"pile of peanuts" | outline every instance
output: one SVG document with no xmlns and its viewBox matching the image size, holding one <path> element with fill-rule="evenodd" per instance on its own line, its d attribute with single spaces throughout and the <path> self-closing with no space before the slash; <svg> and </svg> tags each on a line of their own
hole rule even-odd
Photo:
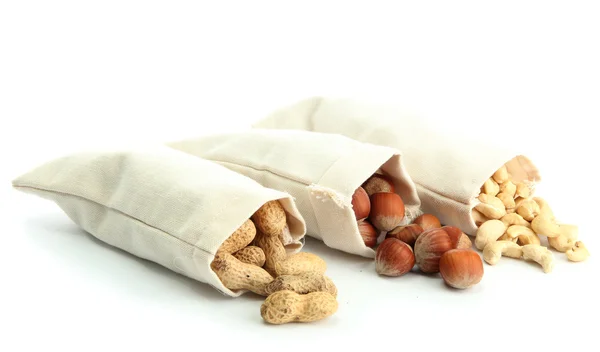
<svg viewBox="0 0 600 352">
<path fill-rule="evenodd" d="M 260 309 L 261 316 L 269 324 L 283 324 L 293 322 L 310 322 L 323 319 L 335 313 L 338 307 L 337 296 L 337 288 L 329 277 L 325 276 L 326 264 L 323 259 L 311 253 L 303 252 L 288 255 L 284 246 L 284 237 L 289 234 L 285 211 L 278 201 L 269 201 L 261 207 L 220 246 L 210 266 L 225 287 L 233 291 L 246 290 L 266 297 Z"/>
<path fill-rule="evenodd" d="M 384 276 L 398 277 L 410 272 L 417 265 L 420 271 L 429 275 L 439 273 L 449 286 L 460 289 L 465 289 L 473 286 L 481 281 L 483 274 L 483 263 L 479 255 L 471 249 L 472 243 L 468 236 L 455 226 L 442 226 L 438 218 L 431 214 L 423 214 L 407 225 L 401 225 L 405 217 L 404 204 L 400 196 L 396 194 L 392 181 L 383 175 L 375 174 L 354 192 L 352 203 L 360 232 L 366 246 L 376 249 L 375 268 L 377 273 Z M 385 238 L 378 244 L 380 235 Z"/>
<path fill-rule="evenodd" d="M 576 225 L 560 223 L 556 218 L 551 208 L 543 198 L 533 196 L 533 189 L 523 182 L 514 182 L 512 176 L 507 170 L 506 166 L 501 166 L 484 184 L 478 197 L 479 202 L 472 211 L 472 216 L 478 228 L 475 240 L 475 246 L 482 251 L 484 260 L 491 265 L 495 265 L 502 256 L 537 262 L 542 268 L 545 273 L 552 272 L 554 265 L 554 256 L 549 247 L 561 253 L 565 253 L 568 260 L 578 262 L 586 260 L 590 254 L 583 242 L 578 239 L 578 229 Z M 547 237 L 548 247 L 542 244 L 540 236 Z"/>
</svg>

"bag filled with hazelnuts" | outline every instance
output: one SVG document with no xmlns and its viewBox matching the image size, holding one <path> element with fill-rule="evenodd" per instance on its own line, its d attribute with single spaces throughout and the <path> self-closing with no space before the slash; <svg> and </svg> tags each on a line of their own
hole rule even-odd
<svg viewBox="0 0 600 352">
<path fill-rule="evenodd" d="M 364 143 L 342 136 L 315 132 L 250 129 L 242 131 L 220 133 L 168 143 L 170 147 L 215 162 L 258 181 L 264 186 L 286 192 L 292 195 L 307 225 L 307 235 L 323 241 L 327 246 L 349 253 L 371 258 L 375 256 L 374 248 L 385 233 L 410 222 L 420 214 L 420 203 L 415 186 L 403 164 L 403 155 L 396 149 Z"/>
<path fill-rule="evenodd" d="M 476 235 L 479 224 L 488 219 L 498 219 L 504 214 L 516 211 L 519 201 L 528 198 L 540 180 L 540 175 L 535 165 L 525 155 L 516 155 L 509 150 L 499 149 L 466 140 L 457 143 L 441 131 L 429 126 L 425 120 L 394 107 L 365 101 L 339 98 L 313 97 L 277 109 L 252 126 L 259 129 L 291 130 L 302 130 L 343 135 L 359 141 L 395 148 L 402 151 L 404 164 L 417 188 L 423 211 L 437 216 L 443 224 L 455 226 L 470 235 Z"/>
<path fill-rule="evenodd" d="M 265 286 L 273 280 L 271 260 L 301 251 L 306 230 L 305 223 L 290 194 L 264 187 L 255 181 L 215 163 L 188 155 L 164 146 L 140 149 L 89 151 L 63 156 L 39 166 L 12 181 L 16 189 L 54 202 L 81 228 L 103 242 L 136 256 L 159 264 L 177 273 L 210 285 L 228 297 L 237 297 L 249 291 L 265 295 Z"/>
</svg>

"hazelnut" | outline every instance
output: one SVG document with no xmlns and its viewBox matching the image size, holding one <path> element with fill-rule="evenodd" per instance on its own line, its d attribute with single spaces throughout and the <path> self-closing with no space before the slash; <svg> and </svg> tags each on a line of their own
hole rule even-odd
<svg viewBox="0 0 600 352">
<path fill-rule="evenodd" d="M 376 175 L 371 176 L 368 180 L 364 182 L 363 187 L 368 194 L 370 196 L 376 193 L 382 192 L 387 193 L 395 193 L 395 189 L 394 185 L 392 181 L 389 177 L 379 174 L 374 174 Z"/>
<path fill-rule="evenodd" d="M 452 242 L 449 235 L 445 231 L 439 228 L 424 231 L 417 239 L 414 246 L 414 251 L 417 264 L 422 272 L 427 273 L 435 273 L 439 272 L 439 262 L 442 255 L 449 250 L 453 249 Z"/>
<path fill-rule="evenodd" d="M 424 231 L 419 225 L 415 224 L 410 224 L 412 225 L 400 226 L 395 228 L 391 231 L 387 233 L 386 238 L 395 238 L 400 240 L 411 246 L 414 246 L 414 244 L 419 235 Z"/>
<path fill-rule="evenodd" d="M 395 238 L 388 238 L 381 243 L 377 249 L 375 261 L 376 263 L 376 270 L 378 274 L 386 276 L 398 277 L 403 275 L 410 271 L 414 267 L 415 259 L 413 251 L 411 247 L 405 243 Z"/>
<path fill-rule="evenodd" d="M 365 246 L 372 248 L 376 245 L 378 236 L 378 234 L 376 230 L 369 222 L 365 221 L 360 221 L 359 223 L 358 221 L 358 226 L 360 234 L 365 244 Z"/>
<path fill-rule="evenodd" d="M 352 204 L 356 219 L 359 221 L 364 219 L 368 217 L 371 209 L 371 206 L 369 196 L 365 190 L 360 186 L 354 193 L 352 197 Z"/>
<path fill-rule="evenodd" d="M 388 232 L 400 225 L 405 215 L 405 209 L 404 202 L 398 194 L 392 193 L 375 193 L 370 197 L 371 205 L 371 211 L 369 216 L 369 220 L 378 230 Z"/>
<path fill-rule="evenodd" d="M 472 248 L 472 243 L 469 237 L 458 228 L 456 227 L 447 225 L 442 227 L 442 228 L 449 236 L 451 240 L 454 249 L 468 249 Z"/>
<path fill-rule="evenodd" d="M 459 289 L 467 289 L 479 283 L 482 279 L 484 271 L 482 260 L 478 253 L 470 249 L 454 249 L 444 253 L 441 258 L 439 264 L 440 273 L 444 281 L 451 287 Z"/>
<path fill-rule="evenodd" d="M 428 230 L 434 228 L 438 228 L 442 227 L 440 222 L 438 218 L 435 216 L 431 214 L 422 214 L 413 221 L 413 223 L 418 225 L 422 227 L 424 231 L 425 230 Z"/>
</svg>

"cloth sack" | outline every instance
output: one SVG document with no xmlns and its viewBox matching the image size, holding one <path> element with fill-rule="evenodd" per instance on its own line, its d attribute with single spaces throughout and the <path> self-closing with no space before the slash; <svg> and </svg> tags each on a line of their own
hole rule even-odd
<svg viewBox="0 0 600 352">
<path fill-rule="evenodd" d="M 423 211 L 437 216 L 443 224 L 457 226 L 469 235 L 476 235 L 477 227 L 471 211 L 479 202 L 477 197 L 484 182 L 497 170 L 504 164 L 515 180 L 529 185 L 532 190 L 541 179 L 538 169 L 529 158 L 511 150 L 498 148 L 468 139 L 456 140 L 418 115 L 406 112 L 398 106 L 381 104 L 371 101 L 346 98 L 322 97 L 312 97 L 276 109 L 252 126 L 261 129 L 291 129 L 343 135 L 361 141 L 395 148 L 402 151 L 404 164 L 417 188 Z"/>
<path fill-rule="evenodd" d="M 13 186 L 17 189 L 55 202 L 72 221 L 99 240 L 137 256 L 157 263 L 177 273 L 210 285 L 227 296 L 237 297 L 248 291 L 242 290 L 231 291 L 224 286 L 210 267 L 217 250 L 224 241 L 265 203 L 272 200 L 278 200 L 286 211 L 290 235 L 285 244 L 288 253 L 298 252 L 302 247 L 306 229 L 305 224 L 291 196 L 283 192 L 263 187 L 253 180 L 212 162 L 198 158 L 162 146 L 158 148 L 119 150 L 86 151 L 61 157 L 44 164 L 13 180 Z"/>
<path fill-rule="evenodd" d="M 292 195 L 307 225 L 307 235 L 323 241 L 327 246 L 349 253 L 371 258 L 375 256 L 375 251 L 365 245 L 359 231 L 351 202 L 354 191 L 376 172 L 390 176 L 393 180 L 396 191 L 404 201 L 406 209 L 404 223 L 411 221 L 419 214 L 420 203 L 415 186 L 403 165 L 401 152 L 392 148 L 363 143 L 345 137 L 313 132 L 250 129 L 246 131 L 227 132 L 172 142 L 167 145 L 175 149 L 216 162 L 257 181 L 266 187 L 284 191 Z"/>
</svg>

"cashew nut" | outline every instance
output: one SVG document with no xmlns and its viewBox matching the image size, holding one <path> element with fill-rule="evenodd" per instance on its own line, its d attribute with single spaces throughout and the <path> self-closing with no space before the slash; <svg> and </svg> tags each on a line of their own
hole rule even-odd
<svg viewBox="0 0 600 352">
<path fill-rule="evenodd" d="M 500 189 L 499 185 L 492 178 L 488 178 L 484 183 L 482 190 L 483 193 L 493 196 L 497 195 L 499 193 Z"/>
<path fill-rule="evenodd" d="M 548 244 L 560 252 L 566 252 L 573 247 L 578 238 L 578 228 L 576 225 L 560 224 L 560 236 L 548 238 Z"/>
<path fill-rule="evenodd" d="M 531 224 L 518 214 L 514 213 L 512 214 L 508 214 L 504 216 L 500 219 L 502 221 L 509 227 L 513 225 L 519 225 L 531 228 Z"/>
<path fill-rule="evenodd" d="M 504 165 L 498 169 L 493 175 L 492 178 L 499 184 L 501 184 L 509 179 L 510 177 L 508 173 L 507 169 L 505 165 Z"/>
<path fill-rule="evenodd" d="M 500 192 L 508 195 L 514 200 L 515 195 L 517 186 L 511 181 L 506 181 L 500 185 Z"/>
<path fill-rule="evenodd" d="M 490 219 L 477 210 L 476 209 L 472 209 L 472 217 L 477 227 L 478 227 L 482 224 Z"/>
<path fill-rule="evenodd" d="M 553 212 L 546 200 L 540 197 L 534 197 L 533 199 L 538 205 L 540 209 L 540 214 L 546 215 L 548 217 L 552 219 L 556 218 L 555 217 Z"/>
<path fill-rule="evenodd" d="M 561 235 L 561 230 L 560 226 L 552 219 L 544 215 L 537 215 L 531 223 L 532 228 L 535 233 L 545 236 L 549 238 L 553 237 L 557 237 Z"/>
<path fill-rule="evenodd" d="M 510 241 L 516 243 L 517 243 L 518 238 L 512 238 L 509 234 L 505 232 L 497 241 Z"/>
<path fill-rule="evenodd" d="M 502 221 L 498 220 L 489 220 L 482 224 L 479 228 L 476 234 L 475 243 L 476 247 L 480 250 L 483 250 L 487 244 L 491 242 L 495 242 L 499 237 L 503 235 L 507 228 L 507 227 Z"/>
<path fill-rule="evenodd" d="M 537 203 L 532 199 L 526 199 L 521 202 L 517 208 L 517 213 L 522 216 L 525 220 L 530 221 L 532 221 L 535 217 L 539 215 L 540 211 L 540 209 Z"/>
<path fill-rule="evenodd" d="M 511 241 L 495 241 L 487 244 L 483 251 L 483 258 L 488 264 L 493 265 L 497 264 L 501 257 L 504 256 L 520 259 L 523 254 L 521 246 Z"/>
<path fill-rule="evenodd" d="M 525 184 L 520 182 L 516 184 L 516 189 L 515 196 L 521 197 L 524 198 L 529 198 L 531 193 L 531 189 Z"/>
<path fill-rule="evenodd" d="M 515 207 L 515 202 L 513 196 L 510 195 L 510 194 L 503 192 L 501 192 L 497 194 L 496 197 L 502 201 L 506 209 L 514 209 Z"/>
<path fill-rule="evenodd" d="M 507 234 L 512 238 L 518 238 L 518 245 L 537 244 L 541 244 L 539 237 L 529 228 L 524 226 L 518 225 L 511 225 L 507 230 Z"/>
<path fill-rule="evenodd" d="M 590 256 L 588 249 L 587 249 L 582 241 L 578 241 L 574 244 L 573 248 L 569 249 L 566 253 L 568 259 L 571 261 L 577 262 L 584 261 Z"/>
<path fill-rule="evenodd" d="M 481 203 L 478 203 L 474 208 L 482 213 L 482 214 L 491 219 L 499 219 L 506 214 L 506 209 L 504 203 L 496 197 L 483 193 L 478 196 L 478 198 Z"/>
<path fill-rule="evenodd" d="M 554 264 L 554 257 L 551 251 L 545 247 L 540 245 L 532 244 L 521 246 L 523 253 L 523 259 L 529 261 L 534 261 L 542 266 L 544 273 L 549 273 L 553 270 Z"/>
</svg>

